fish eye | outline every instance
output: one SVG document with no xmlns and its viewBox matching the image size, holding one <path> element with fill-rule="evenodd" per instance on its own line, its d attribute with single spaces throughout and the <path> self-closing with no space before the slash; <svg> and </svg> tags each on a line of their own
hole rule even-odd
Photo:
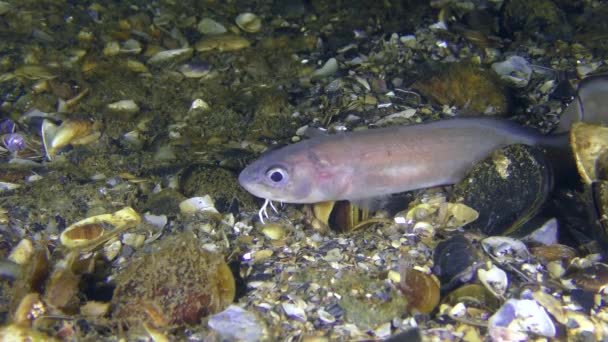
<svg viewBox="0 0 608 342">
<path fill-rule="evenodd" d="M 273 184 L 277 184 L 277 185 L 285 182 L 288 176 L 287 175 L 287 171 L 284 169 L 280 167 L 272 167 L 266 171 L 266 176 L 269 181 Z"/>
</svg>

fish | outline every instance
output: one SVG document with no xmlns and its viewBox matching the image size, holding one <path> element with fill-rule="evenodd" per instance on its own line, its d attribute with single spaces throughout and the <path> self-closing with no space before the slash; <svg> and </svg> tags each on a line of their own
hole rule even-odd
<svg viewBox="0 0 608 342">
<path fill-rule="evenodd" d="M 330 135 L 302 141 L 265 154 L 244 169 L 238 177 L 240 185 L 253 195 L 267 200 L 288 203 L 312 203 L 343 200 L 360 201 L 396 193 L 454 183 L 462 179 L 471 165 L 487 156 L 494 150 L 513 144 L 556 146 L 567 147 L 567 135 L 544 136 L 530 128 L 526 128 L 508 120 L 470 118 L 457 118 L 406 126 L 397 126 Z"/>
<path fill-rule="evenodd" d="M 245 168 L 239 175 L 238 180 L 241 186 L 253 195 L 266 200 L 259 213 L 262 223 L 268 204 L 276 211 L 271 201 L 304 204 L 344 200 L 360 202 L 392 194 L 437 186 L 454 184 L 464 178 L 466 172 L 472 165 L 486 157 L 493 151 L 512 144 L 536 145 L 567 151 L 569 137 L 566 133 L 546 135 L 508 120 L 485 117 L 463 117 L 405 126 L 397 126 L 342 133 L 312 138 L 266 153 Z M 608 98 L 608 75 L 582 84 L 578 91 L 581 98 L 576 105 L 581 107 L 587 101 L 596 101 L 599 97 Z M 571 111 L 567 119 L 571 122 L 580 120 L 583 116 L 577 111 Z M 603 93 L 586 88 L 590 86 L 606 89 Z M 590 116 L 593 120 L 598 121 L 598 116 Z"/>
</svg>

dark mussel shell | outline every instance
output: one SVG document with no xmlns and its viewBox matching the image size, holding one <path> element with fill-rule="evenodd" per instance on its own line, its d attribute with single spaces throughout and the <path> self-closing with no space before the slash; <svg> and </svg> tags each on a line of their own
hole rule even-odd
<svg viewBox="0 0 608 342">
<path fill-rule="evenodd" d="M 480 256 L 475 246 L 467 238 L 462 235 L 456 235 L 439 243 L 435 248 L 433 255 L 433 272 L 440 280 L 442 291 L 449 291 L 467 282 L 473 278 L 475 274 L 475 265 L 480 261 Z"/>
<path fill-rule="evenodd" d="M 512 145 L 496 151 L 490 156 L 474 165 L 463 180 L 455 185 L 449 202 L 461 202 L 478 211 L 480 215 L 477 220 L 467 225 L 467 229 L 476 229 L 487 235 L 506 235 L 518 229 L 527 221 L 537 214 L 547 199 L 553 187 L 553 171 L 543 151 L 534 147 L 523 145 Z"/>
</svg>

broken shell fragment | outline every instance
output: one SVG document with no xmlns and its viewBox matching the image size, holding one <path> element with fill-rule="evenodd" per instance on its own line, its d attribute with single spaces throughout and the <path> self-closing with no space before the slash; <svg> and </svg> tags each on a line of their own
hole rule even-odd
<svg viewBox="0 0 608 342">
<path fill-rule="evenodd" d="M 247 32 L 254 33 L 260 31 L 261 27 L 261 21 L 259 17 L 255 14 L 247 12 L 240 14 L 236 17 L 235 21 L 238 27 Z"/>
<path fill-rule="evenodd" d="M 477 275 L 482 284 L 494 295 L 499 298 L 502 298 L 506 291 L 508 286 L 508 281 L 507 274 L 503 270 L 499 268 L 494 265 L 490 265 L 490 267 L 488 270 L 482 269 L 477 269 Z"/>
<path fill-rule="evenodd" d="M 481 241 L 484 251 L 500 264 L 511 263 L 521 263 L 530 259 L 530 254 L 524 243 L 516 239 L 508 237 L 497 236 L 495 237 L 489 237 Z"/>
<path fill-rule="evenodd" d="M 69 248 L 77 248 L 84 249 L 98 246 L 106 242 L 111 238 L 124 231 L 135 226 L 141 222 L 141 217 L 131 207 L 126 207 L 114 213 L 98 215 L 87 218 L 71 225 L 64 230 L 60 236 L 60 240 L 63 245 Z"/>
<path fill-rule="evenodd" d="M 522 336 L 525 341 L 532 336 L 528 334 L 538 335 L 546 337 L 554 337 L 556 333 L 556 327 L 547 313 L 535 300 L 526 300 L 510 299 L 488 320 L 488 331 L 493 340 L 504 340 L 502 336 Z"/>
<path fill-rule="evenodd" d="M 180 48 L 182 49 L 177 49 L 161 51 L 152 56 L 148 61 L 148 64 L 155 66 L 161 66 L 177 64 L 184 62 L 192 57 L 193 53 L 193 48 Z"/>
<path fill-rule="evenodd" d="M 109 110 L 115 113 L 133 114 L 139 112 L 140 108 L 139 107 L 135 101 L 130 99 L 126 99 L 128 100 L 122 100 L 112 103 L 108 104 L 107 107 Z"/>
<path fill-rule="evenodd" d="M 101 134 L 98 130 L 98 125 L 90 121 L 74 119 L 70 119 L 63 121 L 59 127 L 49 120 L 45 119 L 42 124 L 41 133 L 46 154 L 48 160 L 52 160 L 60 149 L 69 145 L 84 145 L 95 141 L 99 138 Z"/>
<path fill-rule="evenodd" d="M 248 47 L 251 45 L 248 40 L 240 36 L 232 34 L 222 34 L 220 35 L 208 36 L 199 41 L 195 45 L 195 49 L 200 52 L 204 52 L 213 50 L 217 50 L 221 52 L 233 51 L 237 51 Z"/>
<path fill-rule="evenodd" d="M 208 195 L 200 197 L 193 197 L 183 201 L 178 205 L 182 214 L 187 215 L 192 215 L 199 212 L 215 214 L 220 214 L 217 210 L 214 205 L 213 199 Z"/>
</svg>

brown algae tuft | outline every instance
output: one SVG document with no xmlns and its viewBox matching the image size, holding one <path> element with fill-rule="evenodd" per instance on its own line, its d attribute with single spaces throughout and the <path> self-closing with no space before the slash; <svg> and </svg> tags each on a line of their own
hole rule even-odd
<svg viewBox="0 0 608 342">
<path fill-rule="evenodd" d="M 135 260 L 118 275 L 113 300 L 113 317 L 130 325 L 145 323 L 161 328 L 198 324 L 203 317 L 222 311 L 235 299 L 235 283 L 231 271 L 222 256 L 202 249 L 193 235 L 185 233 L 161 242 L 157 250 Z"/>
</svg>

